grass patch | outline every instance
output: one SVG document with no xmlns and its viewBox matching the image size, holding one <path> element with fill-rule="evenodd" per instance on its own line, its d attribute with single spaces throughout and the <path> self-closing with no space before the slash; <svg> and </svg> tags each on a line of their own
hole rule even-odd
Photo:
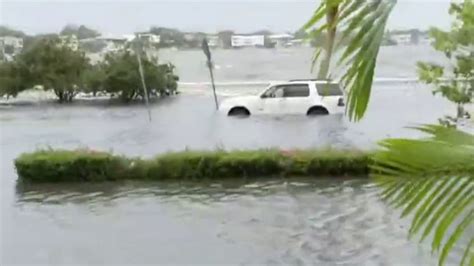
<svg viewBox="0 0 474 266">
<path fill-rule="evenodd" d="M 359 176 L 368 174 L 371 153 L 347 150 L 298 150 L 284 151 L 271 149 L 267 150 L 243 151 L 188 151 L 163 154 L 151 159 L 127 158 L 109 153 L 82 149 L 73 151 L 61 150 L 44 150 L 23 154 L 15 160 L 15 165 L 19 178 L 23 180 L 37 182 L 80 182 L 126 180 L 130 179 L 149 180 L 192 180 L 232 178 L 236 177 L 253 178 L 275 176 L 312 176 L 316 177 L 339 176 Z"/>
</svg>

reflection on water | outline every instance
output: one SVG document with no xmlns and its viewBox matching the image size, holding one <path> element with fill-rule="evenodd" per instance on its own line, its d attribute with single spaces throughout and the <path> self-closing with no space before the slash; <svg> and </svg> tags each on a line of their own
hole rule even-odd
<svg viewBox="0 0 474 266">
<path fill-rule="evenodd" d="M 18 215 L 28 215 L 30 223 L 51 223 L 56 228 L 43 231 L 33 231 L 26 226 L 25 231 L 16 238 L 21 237 L 25 234 L 32 239 L 41 237 L 46 255 L 26 259 L 21 255 L 32 246 L 26 244 L 21 251 L 12 249 L 7 257 L 10 261 L 23 262 L 32 261 L 46 263 L 56 262 L 60 264 L 70 261 L 77 263 L 138 263 L 209 264 L 213 263 L 247 265 L 255 264 L 276 265 L 390 265 L 398 264 L 425 265 L 430 262 L 429 253 L 406 240 L 406 225 L 399 220 L 396 214 L 377 200 L 377 189 L 366 179 L 353 180 L 333 179 L 316 180 L 309 179 L 291 179 L 246 181 L 241 179 L 218 182 L 155 182 L 151 183 L 131 182 L 87 184 L 39 184 L 17 184 L 17 207 L 20 211 Z"/>
<path fill-rule="evenodd" d="M 196 197 L 207 199 L 209 203 L 229 200 L 240 195 L 251 195 L 257 197 L 263 197 L 283 190 L 296 193 L 310 192 L 317 191 L 323 194 L 340 193 L 346 185 L 354 189 L 360 189 L 364 187 L 371 187 L 367 179 L 349 179 L 341 177 L 323 179 L 305 178 L 292 178 L 288 179 L 282 178 L 263 178 L 259 181 L 248 181 L 244 179 L 230 179 L 219 181 L 206 180 L 198 182 L 192 181 L 178 181 L 174 182 L 164 181 L 160 182 L 140 181 L 127 181 L 96 183 L 52 183 L 38 184 L 22 182 L 17 182 L 16 190 L 17 196 L 17 204 L 36 202 L 40 204 L 85 203 L 105 202 L 123 198 L 132 198 L 137 197 L 142 198 L 151 197 L 158 199 L 170 200 L 174 197 L 185 199 L 189 196 L 191 200 Z"/>
</svg>

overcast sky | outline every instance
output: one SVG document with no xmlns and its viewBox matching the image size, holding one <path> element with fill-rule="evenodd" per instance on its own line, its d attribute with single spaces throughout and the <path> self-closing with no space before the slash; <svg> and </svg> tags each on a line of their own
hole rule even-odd
<svg viewBox="0 0 474 266">
<path fill-rule="evenodd" d="M 132 1 L 88 0 L 84 1 L 72 0 L 52 0 L 46 1 L 28 0 L 0 0 L 0 24 L 10 26 L 24 31 L 31 34 L 36 33 L 57 32 L 66 24 L 84 24 L 105 33 L 123 34 L 146 29 L 151 25 L 178 28 L 182 30 L 214 32 L 226 29 L 232 29 L 242 32 L 249 32 L 261 29 L 266 29 L 274 31 L 295 31 L 309 18 L 317 4 L 319 0 L 271 0 L 186 0 L 145 0 Z M 399 2 L 393 14 L 389 25 L 389 29 L 400 29 L 415 28 L 426 29 L 431 26 L 446 28 L 450 25 L 450 18 L 448 14 L 449 0 L 398 0 Z"/>
</svg>

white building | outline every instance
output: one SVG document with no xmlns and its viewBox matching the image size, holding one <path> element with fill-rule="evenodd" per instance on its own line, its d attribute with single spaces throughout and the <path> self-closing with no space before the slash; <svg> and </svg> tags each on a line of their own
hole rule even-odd
<svg viewBox="0 0 474 266">
<path fill-rule="evenodd" d="M 263 35 L 233 35 L 231 38 L 231 43 L 232 47 L 237 47 L 235 48 L 242 47 L 263 47 L 265 44 L 265 36 Z"/>
<path fill-rule="evenodd" d="M 77 51 L 79 48 L 79 41 L 76 35 L 61 35 L 60 37 L 59 35 L 60 44 L 61 46 L 65 46 L 69 48 L 74 51 Z"/>
<path fill-rule="evenodd" d="M 126 48 L 126 43 L 129 41 L 127 36 L 109 35 L 106 35 L 98 37 L 95 39 L 103 41 L 105 43 L 105 47 L 102 51 L 106 53 L 111 52 L 116 52 L 122 50 Z"/>
<path fill-rule="evenodd" d="M 287 45 L 287 46 L 296 47 L 311 47 L 311 43 L 310 40 L 302 39 L 293 39 L 292 41 L 291 39 Z"/>
<path fill-rule="evenodd" d="M 23 48 L 23 40 L 24 39 L 11 36 L 2 36 L 4 37 L 0 37 L 0 50 L 5 54 L 16 54 L 20 52 Z"/>
<path fill-rule="evenodd" d="M 391 37 L 391 39 L 395 41 L 398 45 L 407 45 L 411 44 L 412 40 L 412 37 L 410 33 L 405 33 L 403 34 L 393 34 Z"/>
<path fill-rule="evenodd" d="M 282 34 L 276 34 L 270 35 L 268 36 L 271 42 L 274 43 L 275 43 L 276 46 L 281 47 L 291 46 L 291 40 L 293 40 L 294 36 L 289 34 L 284 33 Z"/>
<path fill-rule="evenodd" d="M 158 35 L 151 33 L 140 33 L 139 36 L 140 40 L 142 40 L 151 44 L 159 44 L 160 42 L 160 35 Z"/>
<path fill-rule="evenodd" d="M 196 40 L 197 37 L 195 33 L 184 33 L 184 37 L 185 41 L 192 41 Z"/>
<path fill-rule="evenodd" d="M 222 43 L 219 37 L 214 35 L 210 36 L 207 36 L 206 38 L 208 42 L 209 47 L 221 47 L 222 45 Z"/>
<path fill-rule="evenodd" d="M 419 38 L 419 39 L 418 43 L 424 45 L 428 45 L 432 43 L 432 41 L 429 35 L 427 34 L 421 34 Z"/>
</svg>

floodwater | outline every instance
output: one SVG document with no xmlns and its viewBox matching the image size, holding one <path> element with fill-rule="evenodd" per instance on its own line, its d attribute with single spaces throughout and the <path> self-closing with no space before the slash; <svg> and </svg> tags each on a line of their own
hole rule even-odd
<svg viewBox="0 0 474 266">
<path fill-rule="evenodd" d="M 85 100 L 67 106 L 45 102 L 23 105 L 5 106 L 0 109 L 1 237 L 1 265 L 22 264 L 65 265 L 119 265 L 158 264 L 221 265 L 436 265 L 428 247 L 407 240 L 408 221 L 398 219 L 399 213 L 379 201 L 376 188 L 367 180 L 327 179 L 318 181 L 310 179 L 283 180 L 231 180 L 213 183 L 139 183 L 135 182 L 92 184 L 30 185 L 18 184 L 12 161 L 19 154 L 41 148 L 66 148 L 89 147 L 128 155 L 149 157 L 170 150 L 223 148 L 230 149 L 336 147 L 372 149 L 380 139 L 391 137 L 420 137 L 419 133 L 404 127 L 424 123 L 435 123 L 439 117 L 455 112 L 453 106 L 440 97 L 432 96 L 430 88 L 419 84 L 399 83 L 395 84 L 376 84 L 367 116 L 359 123 L 351 123 L 342 116 L 333 115 L 317 118 L 290 116 L 272 117 L 229 118 L 214 111 L 213 99 L 206 85 L 182 88 L 183 94 L 154 102 L 151 107 L 152 121 L 148 121 L 146 110 L 142 105 L 122 106 Z M 261 59 L 234 51 L 234 56 L 225 63 L 241 70 L 234 80 L 247 80 L 245 72 L 251 73 Z M 399 69 L 401 74 L 394 77 L 412 77 L 414 73 L 395 64 L 401 58 L 394 58 L 394 66 L 387 57 L 382 57 L 382 69 Z M 262 88 L 230 87 L 219 89 L 221 95 L 253 93 Z M 182 67 L 184 81 L 206 81 L 205 70 L 200 77 L 190 69 Z M 252 80 L 286 79 L 268 65 L 268 73 Z M 427 55 L 424 48 L 418 48 L 422 58 Z M 278 56 L 275 65 L 283 65 L 280 60 Z M 178 69 L 183 63 L 176 58 Z M 298 64 L 292 61 L 289 70 Z M 247 68 L 238 65 L 247 61 Z M 305 69 L 303 62 L 298 69 Z"/>
</svg>

